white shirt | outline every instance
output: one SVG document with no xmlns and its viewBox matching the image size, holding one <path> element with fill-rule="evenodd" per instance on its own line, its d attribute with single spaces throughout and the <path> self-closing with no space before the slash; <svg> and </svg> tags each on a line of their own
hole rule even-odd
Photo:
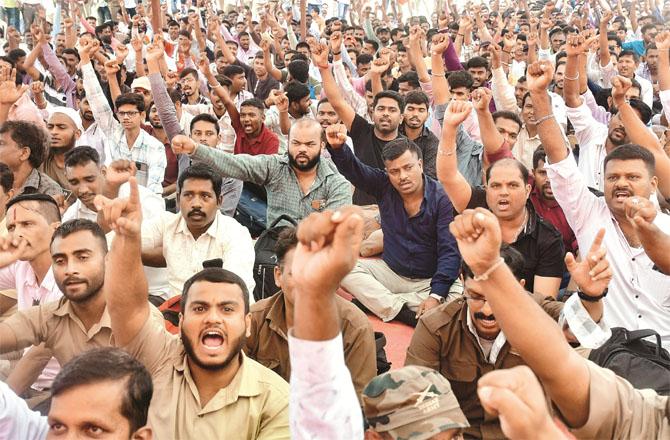
<svg viewBox="0 0 670 440">
<path fill-rule="evenodd" d="M 17 439 L 26 440 L 41 440 L 46 438 L 49 428 L 46 417 L 35 411 L 30 410 L 25 401 L 14 393 L 4 382 L 0 382 L 0 440 L 13 440 Z"/>
<path fill-rule="evenodd" d="M 215 219 L 207 231 L 195 241 L 182 215 L 165 212 L 157 217 L 144 219 L 142 226 L 142 249 L 147 250 L 162 247 L 168 270 L 168 281 L 171 289 L 170 297 L 182 294 L 183 285 L 189 278 L 203 269 L 202 265 L 203 261 L 218 258 L 223 259 L 223 268 L 229 270 L 242 278 L 246 285 L 250 295 L 250 302 L 253 303 L 253 291 L 255 284 L 253 277 L 253 267 L 255 259 L 255 254 L 252 240 L 248 230 L 232 218 L 222 215 L 218 210 Z"/>
<path fill-rule="evenodd" d="M 363 424 L 361 408 L 357 399 L 350 373 L 345 364 L 343 349 L 342 335 L 338 334 L 334 339 L 322 341 L 301 340 L 294 337 L 290 329 L 288 336 L 291 369 L 289 407 L 289 419 L 291 438 L 295 440 L 319 439 L 338 440 L 363 440 Z"/>
<path fill-rule="evenodd" d="M 579 144 L 579 170 L 584 177 L 587 186 L 602 191 L 604 187 L 604 160 L 607 153 L 604 146 L 608 136 L 608 127 L 600 122 L 596 121 L 587 105 L 582 101 L 581 105 L 575 108 L 567 107 L 567 113 L 568 117 L 574 128 L 576 138 Z"/>
<path fill-rule="evenodd" d="M 573 156 L 569 155 L 566 159 L 546 167 L 554 195 L 564 212 L 567 220 L 577 239 L 580 249 L 589 249 L 599 229 L 604 227 L 606 231 L 603 244 L 607 250 L 613 277 L 609 285 L 609 292 L 604 301 L 604 322 L 609 327 L 624 327 L 630 330 L 645 329 L 653 329 L 660 334 L 664 348 L 670 348 L 670 277 L 654 269 L 654 264 L 642 248 L 631 248 L 617 223 L 602 197 L 597 197 L 588 190 L 585 179 L 579 171 Z M 670 233 L 670 216 L 659 212 L 654 222 L 665 234 Z"/>
<path fill-rule="evenodd" d="M 150 295 L 159 296 L 165 299 L 169 298 L 170 289 L 167 281 L 168 277 L 168 272 L 166 268 L 157 268 L 144 266 L 145 274 L 147 278 L 148 286 Z M 150 191 L 142 185 L 138 186 L 143 218 L 146 219 L 155 218 L 161 215 L 165 210 L 165 203 L 161 196 Z M 62 217 L 62 222 L 74 219 L 87 219 L 96 222 L 98 214 L 87 207 L 78 199 L 66 210 Z M 118 197 L 123 198 L 128 197 L 130 192 L 130 187 L 128 183 L 124 183 L 119 189 Z M 113 233 L 108 233 L 107 239 L 109 245 L 113 237 Z"/>
<path fill-rule="evenodd" d="M 538 134 L 532 137 L 530 136 L 526 127 L 524 126 L 521 130 L 513 147 L 512 148 L 512 153 L 515 158 L 526 166 L 530 170 L 534 169 L 532 161 L 533 155 L 538 146 L 542 143 Z"/>
</svg>

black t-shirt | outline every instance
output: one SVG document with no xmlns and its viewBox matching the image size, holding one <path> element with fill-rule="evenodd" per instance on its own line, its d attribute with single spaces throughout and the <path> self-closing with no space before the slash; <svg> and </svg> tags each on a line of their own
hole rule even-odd
<svg viewBox="0 0 670 440">
<path fill-rule="evenodd" d="M 555 227 L 538 216 L 529 199 L 526 205 L 529 213 L 527 224 L 515 242 L 510 245 L 523 255 L 525 260 L 523 276 L 526 281 L 525 287 L 527 291 L 533 292 L 534 276 L 562 278 L 565 271 L 564 260 L 565 252 L 562 237 Z M 473 188 L 471 198 L 466 209 L 474 209 L 480 207 L 489 209 L 486 199 L 486 190 L 480 187 Z"/>
<path fill-rule="evenodd" d="M 384 170 L 385 166 L 382 157 L 382 150 L 388 141 L 381 140 L 374 135 L 374 125 L 369 123 L 361 116 L 356 113 L 349 135 L 352 140 L 355 155 L 362 163 L 375 168 Z M 357 205 L 368 205 L 377 203 L 375 198 L 357 188 L 356 189 L 353 196 L 353 203 Z"/>
</svg>

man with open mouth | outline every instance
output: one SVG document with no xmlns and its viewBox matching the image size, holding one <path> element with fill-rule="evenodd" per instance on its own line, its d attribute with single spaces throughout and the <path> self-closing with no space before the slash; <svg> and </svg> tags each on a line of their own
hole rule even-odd
<svg viewBox="0 0 670 440">
<path fill-rule="evenodd" d="M 101 201 L 106 222 L 114 225 L 115 236 L 109 258 L 110 271 L 106 280 L 112 290 L 107 297 L 115 341 L 144 364 L 151 374 L 156 387 L 149 413 L 149 423 L 158 438 L 224 438 L 249 439 L 267 436 L 277 439 L 289 439 L 288 412 L 288 385 L 280 376 L 244 355 L 242 348 L 250 331 L 249 294 L 244 280 L 230 271 L 218 268 L 208 268 L 193 275 L 183 285 L 179 330 L 180 336 L 170 334 L 163 325 L 157 325 L 149 320 L 146 279 L 142 270 L 141 242 L 142 216 L 135 178 L 131 182 L 131 192 L 129 198 Z M 210 180 L 191 176 L 192 186 L 181 184 L 180 199 L 200 198 L 217 188 Z M 191 214 L 192 223 L 205 224 L 209 215 L 201 214 L 192 206 L 181 206 L 184 215 Z"/>
</svg>

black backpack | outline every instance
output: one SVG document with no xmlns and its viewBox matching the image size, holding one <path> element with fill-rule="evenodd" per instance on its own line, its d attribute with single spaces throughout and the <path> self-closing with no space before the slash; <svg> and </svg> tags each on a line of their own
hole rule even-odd
<svg viewBox="0 0 670 440">
<path fill-rule="evenodd" d="M 296 221 L 288 215 L 281 215 L 272 223 L 268 229 L 261 233 L 254 246 L 255 254 L 255 260 L 253 273 L 255 284 L 253 295 L 255 300 L 258 301 L 271 296 L 279 290 L 274 281 L 274 269 L 277 265 L 277 258 L 275 252 L 275 246 L 280 233 L 290 226 L 276 226 L 280 221 L 285 220 L 297 226 Z"/>
<path fill-rule="evenodd" d="M 637 389 L 649 388 L 654 390 L 660 395 L 670 395 L 670 355 L 667 350 L 662 348 L 660 335 L 653 330 L 644 329 L 632 331 L 619 327 L 611 328 L 612 336 L 605 344 L 590 353 L 589 360 L 600 366 L 614 371 L 617 375 L 626 379 Z M 655 335 L 656 344 L 643 339 Z"/>
</svg>

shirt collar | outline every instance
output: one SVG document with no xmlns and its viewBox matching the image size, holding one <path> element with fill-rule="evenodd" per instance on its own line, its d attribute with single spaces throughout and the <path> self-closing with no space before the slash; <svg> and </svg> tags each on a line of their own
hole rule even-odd
<svg viewBox="0 0 670 440">
<path fill-rule="evenodd" d="M 496 338 L 493 342 L 491 349 L 489 353 L 487 362 L 494 365 L 502 348 L 506 342 L 506 337 L 501 329 Z M 466 325 L 468 329 L 473 335 L 483 354 L 484 350 L 480 338 L 477 333 L 469 311 L 469 306 L 465 302 L 464 307 L 466 314 Z"/>
<path fill-rule="evenodd" d="M 33 270 L 30 271 L 30 276 L 27 281 L 27 284 L 35 288 L 40 288 L 45 290 L 51 292 L 56 288 L 57 289 L 54 276 L 53 275 L 52 267 L 49 267 L 49 269 L 39 286 L 37 284 L 37 278 Z"/>
<path fill-rule="evenodd" d="M 193 237 L 192 233 L 188 228 L 186 221 L 180 212 L 179 217 L 180 217 L 176 232 L 187 235 Z M 214 221 L 212 223 L 203 235 L 208 235 L 213 238 L 216 238 L 216 231 L 218 227 L 218 223 L 220 212 L 217 210 Z"/>
<path fill-rule="evenodd" d="M 34 168 L 31 172 L 28 177 L 25 181 L 24 184 L 18 193 L 23 193 L 26 188 L 33 188 L 38 191 L 41 182 L 41 178 L 40 174 L 38 170 Z"/>
<path fill-rule="evenodd" d="M 266 316 L 265 319 L 269 324 L 269 328 L 286 340 L 288 340 L 287 333 L 287 325 L 285 317 L 285 311 L 284 294 L 281 290 L 274 298 Z"/>
<path fill-rule="evenodd" d="M 77 315 L 72 307 L 71 301 L 64 297 L 62 297 L 59 301 L 58 307 L 54 310 L 53 314 L 56 316 L 63 317 L 68 316 L 75 321 L 81 323 L 81 321 Z M 96 327 L 100 328 L 107 328 L 111 330 L 111 319 L 109 315 L 107 307 L 105 306 L 100 321 L 90 329 L 92 329 Z M 103 292 L 98 293 L 103 295 Z M 83 330 L 83 323 L 82 328 Z"/>
</svg>

